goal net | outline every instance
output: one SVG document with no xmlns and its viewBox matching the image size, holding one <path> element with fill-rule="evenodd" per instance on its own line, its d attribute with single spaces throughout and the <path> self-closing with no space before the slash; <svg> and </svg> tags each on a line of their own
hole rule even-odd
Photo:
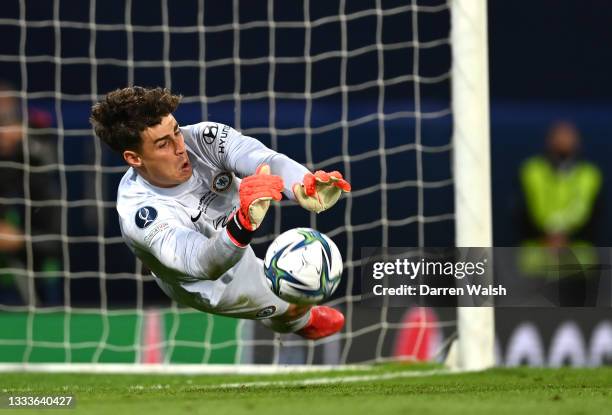
<svg viewBox="0 0 612 415">
<path fill-rule="evenodd" d="M 476 86 L 457 87 L 450 25 L 477 31 L 475 35 L 459 33 L 464 38 L 483 36 L 474 26 L 470 5 L 484 2 L 431 0 L 365 1 L 193 0 L 177 2 L 166 0 L 57 0 L 46 2 L 6 0 L 0 18 L 0 152 L 0 170 L 6 179 L 0 188 L 0 362 L 6 367 L 38 363 L 89 364 L 100 367 L 110 363 L 147 364 L 271 363 L 328 364 L 369 363 L 400 359 L 441 361 L 458 329 L 455 309 L 394 308 L 385 303 L 375 308 L 363 307 L 360 278 L 361 248 L 390 246 L 409 247 L 468 245 L 487 246 L 490 228 L 466 231 L 479 205 L 465 208 L 463 200 L 473 198 L 487 204 L 486 196 L 459 198 L 471 179 L 487 185 L 488 161 L 476 143 L 471 155 L 486 163 L 473 163 L 473 178 L 453 175 L 453 152 L 466 155 L 452 136 L 472 141 L 470 128 L 486 129 L 486 99 Z M 340 170 L 354 187 L 331 211 L 312 215 L 287 200 L 273 208 L 253 246 L 260 258 L 275 235 L 293 227 L 310 226 L 328 234 L 338 245 L 345 260 L 343 282 L 330 304 L 346 313 L 346 325 L 341 333 L 315 343 L 291 335 L 277 336 L 253 322 L 215 316 L 184 308 L 164 298 L 147 269 L 131 254 L 121 239 L 115 207 L 116 187 L 127 167 L 95 138 L 88 122 L 90 106 L 111 90 L 129 85 L 164 86 L 184 96 L 175 118 L 183 125 L 209 120 L 228 124 L 314 170 Z M 457 113 L 469 111 L 470 95 L 477 97 L 484 119 Z M 452 96 L 468 96 L 468 101 L 450 103 Z M 459 208 L 469 213 L 459 226 Z M 486 68 L 476 83 L 486 84 Z M 470 83 L 470 67 L 461 81 Z"/>
</svg>

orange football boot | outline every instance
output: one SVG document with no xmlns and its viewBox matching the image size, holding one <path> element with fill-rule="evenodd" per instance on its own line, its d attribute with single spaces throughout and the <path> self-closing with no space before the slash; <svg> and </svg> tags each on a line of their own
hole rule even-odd
<svg viewBox="0 0 612 415">
<path fill-rule="evenodd" d="M 310 311 L 310 317 L 308 322 L 305 327 L 304 327 L 295 333 L 307 339 L 315 340 L 329 336 L 341 330 L 344 324 L 345 319 L 343 314 L 339 311 L 330 307 L 324 306 L 313 306 Z"/>
</svg>

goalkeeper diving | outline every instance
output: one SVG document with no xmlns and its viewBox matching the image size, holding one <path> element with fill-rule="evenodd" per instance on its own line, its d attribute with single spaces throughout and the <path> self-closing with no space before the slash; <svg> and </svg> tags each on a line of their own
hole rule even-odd
<svg viewBox="0 0 612 415">
<path fill-rule="evenodd" d="M 319 213 L 333 206 L 344 192 L 349 192 L 351 187 L 339 172 L 310 172 L 300 164 L 226 125 L 208 121 L 181 127 L 173 116 L 181 98 L 162 88 L 127 87 L 110 93 L 101 101 L 93 106 L 90 120 L 98 137 L 122 157 L 130 167 L 118 185 L 117 206 L 123 238 L 130 248 L 152 272 L 158 285 L 171 298 L 181 304 L 206 312 L 233 317 L 259 320 L 272 330 L 282 333 L 292 332 L 309 339 L 318 339 L 338 332 L 344 324 L 344 316 L 340 311 L 324 306 L 305 306 L 288 303 L 275 295 L 266 284 L 262 260 L 258 259 L 249 244 L 263 220 L 271 202 L 281 200 L 283 194 L 308 210 Z"/>
</svg>

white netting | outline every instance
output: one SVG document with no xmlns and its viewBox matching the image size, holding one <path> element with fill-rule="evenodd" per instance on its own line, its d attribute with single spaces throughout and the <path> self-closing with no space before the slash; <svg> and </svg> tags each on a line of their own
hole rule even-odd
<svg viewBox="0 0 612 415">
<path fill-rule="evenodd" d="M 9 331 L 0 337 L 0 354 L 6 361 L 115 362 L 163 361 L 168 362 L 366 362 L 421 355 L 423 347 L 443 347 L 456 322 L 453 310 L 443 310 L 438 317 L 423 308 L 408 316 L 405 309 L 360 307 L 360 248 L 370 246 L 453 246 L 453 198 L 450 156 L 451 147 L 449 5 L 444 1 L 252 1 L 77 1 L 57 0 L 43 4 L 8 0 L 1 13 L 0 77 L 8 82 L 0 91 L 1 102 L 17 102 L 21 115 L 18 125 L 26 132 L 16 154 L 0 158 L 0 169 L 20 177 L 0 195 L 5 220 L 9 210 L 16 212 L 26 239 L 20 252 L 0 252 L 4 296 L 0 298 L 0 315 Z M 289 228 L 308 225 L 325 232 L 337 242 L 345 259 L 344 282 L 332 304 L 343 310 L 348 318 L 343 333 L 316 344 L 290 337 L 279 340 L 257 326 L 194 312 L 169 303 L 122 243 L 114 210 L 116 186 L 126 167 L 94 138 L 87 120 L 90 106 L 110 90 L 131 84 L 168 87 L 185 96 L 175 117 L 184 125 L 207 119 L 226 123 L 305 164 L 310 169 L 340 170 L 353 185 L 353 192 L 329 212 L 315 216 L 286 201 L 271 212 L 263 235 L 253 242 L 260 257 L 274 236 Z M 49 196 L 32 194 L 38 175 L 48 181 Z M 39 226 L 40 215 L 50 223 L 56 226 Z M 56 266 L 39 266 L 48 257 Z"/>
</svg>

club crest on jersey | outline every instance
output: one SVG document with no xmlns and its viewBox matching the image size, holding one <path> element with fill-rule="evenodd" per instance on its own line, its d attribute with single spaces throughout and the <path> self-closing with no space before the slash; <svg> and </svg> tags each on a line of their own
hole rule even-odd
<svg viewBox="0 0 612 415">
<path fill-rule="evenodd" d="M 150 224 L 154 222 L 157 216 L 157 212 L 155 208 L 148 206 L 146 206 L 139 209 L 136 213 L 135 218 L 135 222 L 138 227 L 142 229 L 147 228 Z"/>
<path fill-rule="evenodd" d="M 217 125 L 209 125 L 205 126 L 202 133 L 202 137 L 206 144 L 212 144 L 216 138 L 217 137 L 218 127 Z"/>
<path fill-rule="evenodd" d="M 212 187 L 214 191 L 218 192 L 222 192 L 228 189 L 233 181 L 232 174 L 227 172 L 223 172 L 216 175 L 213 179 Z"/>
<path fill-rule="evenodd" d="M 259 310 L 256 314 L 256 318 L 266 318 L 272 315 L 276 311 L 276 307 L 273 305 L 272 305 Z"/>
</svg>

